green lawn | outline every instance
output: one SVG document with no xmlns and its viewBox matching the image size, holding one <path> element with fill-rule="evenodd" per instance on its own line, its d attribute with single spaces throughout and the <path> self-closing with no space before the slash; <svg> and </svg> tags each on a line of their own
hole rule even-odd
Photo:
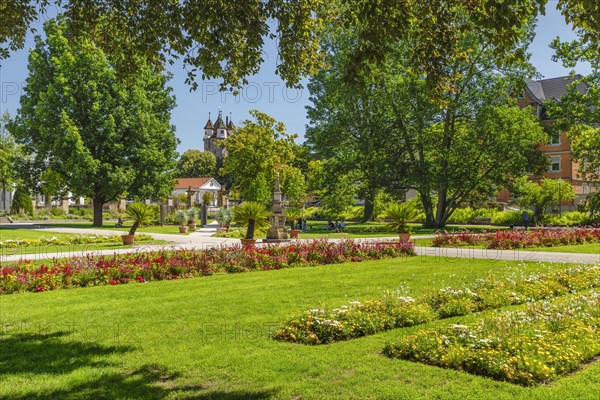
<svg viewBox="0 0 600 400">
<path fill-rule="evenodd" d="M 600 254 L 600 243 L 589 243 L 587 244 L 577 245 L 573 245 L 550 247 L 546 247 L 526 248 L 520 250 L 527 251 L 557 252 L 571 253 L 592 254 Z M 433 239 L 429 238 L 418 239 L 418 238 L 413 240 L 417 246 L 428 247 L 432 246 Z M 480 246 L 464 246 L 466 247 L 479 249 L 483 249 L 486 247 L 482 245 Z"/>
<path fill-rule="evenodd" d="M 92 226 L 92 222 L 58 222 L 54 223 L 40 224 L 41 226 L 74 228 L 83 229 L 91 229 L 114 230 L 125 232 L 128 232 L 131 226 L 131 222 L 125 221 L 123 227 L 116 227 L 116 222 L 112 221 L 106 222 L 105 220 L 104 226 L 100 228 Z M 150 233 L 173 234 L 181 235 L 179 232 L 179 226 L 175 225 L 165 225 L 163 226 L 157 225 L 155 226 L 149 226 L 138 228 L 136 232 L 145 233 Z"/>
<path fill-rule="evenodd" d="M 595 363 L 550 385 L 526 388 L 463 373 L 400 360 L 392 360 L 380 355 L 383 344 L 426 327 L 465 321 L 463 317 L 383 333 L 336 344 L 314 347 L 277 342 L 269 339 L 269 332 L 289 314 L 326 304 L 336 306 L 355 300 L 379 297 L 384 290 L 408 287 L 414 295 L 445 286 L 459 287 L 461 283 L 485 277 L 489 271 L 498 277 L 522 271 L 545 270 L 559 267 L 532 263 L 415 257 L 362 263 L 208 277 L 170 281 L 0 296 L 0 398 L 21 399 L 139 399 L 264 399 L 268 398 L 297 399 L 596 399 L 600 376 L 600 363 Z"/>
<path fill-rule="evenodd" d="M 121 243 L 109 242 L 108 243 L 70 244 L 61 245 L 53 244 L 43 244 L 36 246 L 26 246 L 11 248 L 0 248 L 0 255 L 29 254 L 38 254 L 63 253 L 67 255 L 72 252 L 80 251 L 113 250 L 127 248 L 131 248 L 131 246 L 123 246 Z M 45 231 L 41 229 L 5 228 L 3 227 L 0 231 L 0 241 L 23 239 L 33 239 L 50 238 L 55 237 L 59 239 L 64 239 L 74 234 L 51 232 Z M 138 242 L 139 245 L 154 244 L 162 244 L 167 242 L 160 240 Z"/>
</svg>

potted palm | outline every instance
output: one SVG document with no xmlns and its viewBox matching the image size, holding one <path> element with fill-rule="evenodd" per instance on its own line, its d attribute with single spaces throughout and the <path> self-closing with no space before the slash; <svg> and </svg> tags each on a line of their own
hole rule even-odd
<svg viewBox="0 0 600 400">
<path fill-rule="evenodd" d="M 302 217 L 302 210 L 298 208 L 289 208 L 287 209 L 286 210 L 286 217 L 289 222 L 290 222 L 291 226 L 291 228 L 289 232 L 290 234 L 290 238 L 298 238 L 299 233 L 301 229 L 296 229 L 296 222 L 300 220 Z"/>
<path fill-rule="evenodd" d="M 122 240 L 124 245 L 133 245 L 136 230 L 140 227 L 153 223 L 156 219 L 158 215 L 158 209 L 155 207 L 141 203 L 132 203 L 127 208 L 125 214 L 125 219 L 133 221 L 133 224 L 129 231 L 129 235 L 122 235 Z"/>
<path fill-rule="evenodd" d="M 252 247 L 256 241 L 254 238 L 255 231 L 262 231 L 268 228 L 270 226 L 266 218 L 271 214 L 262 203 L 248 201 L 235 208 L 233 212 L 234 221 L 242 225 L 247 227 L 245 236 L 242 240 L 243 247 Z"/>
<path fill-rule="evenodd" d="M 188 232 L 188 228 L 187 224 L 189 219 L 187 212 L 184 210 L 178 210 L 176 213 L 175 218 L 176 222 L 180 225 L 179 228 L 180 233 L 186 233 Z"/>
<path fill-rule="evenodd" d="M 196 220 L 198 217 L 198 210 L 195 208 L 190 208 L 187 212 L 188 217 L 188 221 L 187 225 L 189 229 L 194 230 L 196 229 Z"/>
<path fill-rule="evenodd" d="M 219 227 L 216 233 L 220 233 L 224 231 L 228 231 L 228 230 L 233 219 L 233 211 L 229 209 L 219 208 L 215 214 L 215 218 L 219 224 Z"/>
<path fill-rule="evenodd" d="M 411 228 L 407 223 L 413 220 L 417 217 L 419 213 L 414 204 L 410 203 L 395 203 L 388 206 L 385 213 L 387 218 L 391 220 L 391 222 L 387 224 L 387 228 L 394 230 L 399 234 L 400 241 L 406 241 L 410 240 Z"/>
</svg>

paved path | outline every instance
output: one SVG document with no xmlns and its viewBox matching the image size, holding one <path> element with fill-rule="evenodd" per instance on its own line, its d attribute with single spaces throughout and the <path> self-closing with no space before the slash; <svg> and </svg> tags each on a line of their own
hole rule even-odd
<svg viewBox="0 0 600 400">
<path fill-rule="evenodd" d="M 236 245 L 240 243 L 238 239 L 212 237 L 218 226 L 212 223 L 187 235 L 147 233 L 156 239 L 168 242 L 168 244 L 158 245 L 135 245 L 131 248 L 114 250 L 70 251 L 52 252 L 52 246 L 47 246 L 47 251 L 41 251 L 36 254 L 17 254 L 0 256 L 0 262 L 15 261 L 22 259 L 36 260 L 88 255 L 109 255 L 165 249 L 169 250 L 182 249 L 203 249 L 218 246 Z M 561 253 L 532 250 L 495 250 L 464 248 L 440 248 L 416 246 L 415 249 L 418 255 L 436 257 L 448 259 L 461 258 L 496 260 L 530 261 L 576 263 L 600 263 L 600 244 L 596 254 Z M 121 235 L 124 231 L 43 226 L 32 224 L 19 224 L 19 226 L 53 232 L 110 235 Z M 395 237 L 381 238 L 354 239 L 358 241 L 386 241 L 395 240 Z M 412 238 L 423 238 L 434 237 L 432 235 L 414 236 Z M 343 239 L 329 239 L 333 241 L 345 240 Z M 18 226 L 16 224 L 11 224 L 11 228 Z"/>
</svg>

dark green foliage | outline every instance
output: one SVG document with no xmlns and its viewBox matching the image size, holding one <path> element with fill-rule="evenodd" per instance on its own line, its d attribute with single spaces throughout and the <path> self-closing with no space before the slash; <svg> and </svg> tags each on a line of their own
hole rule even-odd
<svg viewBox="0 0 600 400">
<path fill-rule="evenodd" d="M 26 188 L 22 185 L 18 185 L 15 191 L 12 204 L 11 211 L 12 214 L 19 214 L 22 209 L 24 213 L 29 215 L 33 215 L 33 207 L 31 198 L 29 193 Z"/>
</svg>

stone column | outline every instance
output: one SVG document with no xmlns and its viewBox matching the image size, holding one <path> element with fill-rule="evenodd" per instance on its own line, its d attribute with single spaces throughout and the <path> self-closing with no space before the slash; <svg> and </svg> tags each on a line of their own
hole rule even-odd
<svg viewBox="0 0 600 400">
<path fill-rule="evenodd" d="M 62 205 L 62 210 L 66 213 L 68 213 L 69 209 L 69 200 L 71 200 L 67 197 L 63 197 L 65 198 L 62 198 L 62 202 L 61 207 Z"/>
</svg>

